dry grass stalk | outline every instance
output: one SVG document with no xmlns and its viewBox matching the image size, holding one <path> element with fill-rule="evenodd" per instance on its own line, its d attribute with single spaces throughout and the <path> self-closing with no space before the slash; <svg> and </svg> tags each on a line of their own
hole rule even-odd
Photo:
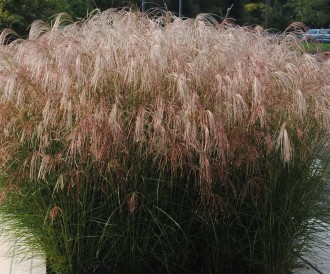
<svg viewBox="0 0 330 274">
<path fill-rule="evenodd" d="M 166 13 L 163 18 L 151 19 L 142 14 L 126 10 L 120 11 L 109 10 L 81 22 L 70 24 L 60 29 L 62 14 L 51 28 L 39 21 L 32 24 L 29 39 L 0 47 L 0 126 L 1 168 L 3 173 L 8 170 L 20 147 L 27 143 L 30 151 L 24 160 L 24 166 L 18 170 L 17 179 L 27 172 L 32 179 L 44 179 L 50 173 L 66 165 L 67 169 L 78 168 L 88 162 L 94 163 L 102 174 L 122 174 L 122 166 L 135 156 L 142 162 L 152 159 L 154 168 L 164 174 L 170 173 L 173 178 L 186 174 L 197 180 L 202 192 L 210 192 L 214 183 L 230 171 L 233 161 L 239 166 L 243 162 L 256 166 L 262 159 L 260 155 L 280 149 L 284 163 L 290 164 L 297 144 L 291 140 L 297 130 L 304 132 L 312 120 L 316 120 L 319 127 L 325 130 L 329 128 L 330 61 L 320 63 L 306 53 L 300 53 L 294 41 L 287 39 L 277 42 L 265 35 L 264 31 L 232 26 L 221 27 L 204 16 L 184 21 Z M 67 171 L 64 182 L 68 183 L 76 177 Z M 251 145 L 245 134 L 259 143 Z"/>
</svg>

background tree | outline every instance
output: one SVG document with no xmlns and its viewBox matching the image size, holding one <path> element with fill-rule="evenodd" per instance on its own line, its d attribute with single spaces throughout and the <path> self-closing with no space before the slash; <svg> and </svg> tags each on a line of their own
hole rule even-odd
<svg viewBox="0 0 330 274">
<path fill-rule="evenodd" d="M 0 2 L 0 24 L 1 28 L 11 28 L 20 33 L 25 32 L 28 26 L 36 19 L 47 19 L 55 13 L 56 13 L 60 10 L 66 10 L 68 6 L 64 1 L 49 1 L 37 0 L 33 1 L 25 0 L 7 0 Z"/>
<path fill-rule="evenodd" d="M 264 24 L 265 18 L 265 16 L 266 6 L 264 2 L 249 2 L 244 5 L 244 8 L 243 21 L 249 24 L 250 25 L 260 25 Z"/>
<path fill-rule="evenodd" d="M 66 12 L 70 14 L 74 19 L 85 16 L 87 12 L 93 9 L 92 3 L 88 0 L 72 0 L 74 1 L 63 0 L 0 0 L 0 29 L 6 28 L 10 28 L 14 30 L 20 34 L 26 33 L 29 26 L 33 21 L 37 19 L 41 19 L 46 21 L 50 21 L 53 16 L 61 12 Z"/>
<path fill-rule="evenodd" d="M 103 11 L 110 8 L 117 8 L 125 6 L 131 3 L 136 4 L 137 4 L 142 1 L 135 0 L 131 1 L 115 0 L 94 0 L 90 1 L 92 2 L 94 8 L 97 8 Z"/>
<path fill-rule="evenodd" d="M 287 0 L 270 0 L 269 28 L 280 30 L 284 30 L 289 24 L 295 21 L 292 15 L 292 8 L 287 4 Z M 256 1 L 250 1 L 245 3 L 243 10 L 243 23 L 249 25 L 260 25 L 265 26 L 266 20 L 265 15 L 266 17 L 266 3 L 262 0 Z"/>
<path fill-rule="evenodd" d="M 270 21 L 269 28 L 283 30 L 291 23 L 297 21 L 305 23 L 308 27 L 314 27 L 318 28 L 323 27 L 330 27 L 330 0 L 270 0 Z M 265 25 L 265 0 L 259 0 L 255 1 L 243 1 L 244 6 L 243 11 L 243 23 L 248 25 L 253 24 Z"/>
<path fill-rule="evenodd" d="M 109 8 L 119 8 L 133 4 L 141 8 L 142 0 L 0 0 L 0 29 L 7 28 L 11 28 L 20 34 L 26 33 L 29 26 L 34 20 L 39 19 L 50 21 L 53 15 L 63 12 L 67 12 L 75 19 L 85 17 L 88 12 L 96 8 L 103 11 Z M 269 28 L 274 28 L 279 30 L 283 30 L 291 23 L 295 21 L 299 21 L 303 22 L 310 27 L 330 27 L 330 0 L 270 0 L 270 9 Z M 182 0 L 182 14 L 186 17 L 194 17 L 200 13 L 211 13 L 217 18 L 223 17 L 227 14 L 227 9 L 231 7 L 229 17 L 234 18 L 239 25 L 250 25 L 256 24 L 265 26 L 265 0 Z M 156 0 L 146 1 L 145 6 L 146 10 L 157 7 L 166 8 L 176 14 L 179 12 L 179 4 L 178 0 Z"/>
<path fill-rule="evenodd" d="M 330 0 L 288 0 L 287 6 L 291 8 L 293 13 L 293 17 L 296 21 L 300 21 L 305 23 L 310 27 L 330 27 Z"/>
<path fill-rule="evenodd" d="M 292 15 L 292 10 L 287 4 L 287 0 L 272 0 L 271 3 L 270 25 L 271 28 L 274 28 L 279 30 L 283 30 L 287 28 L 289 24 L 295 21 Z"/>
<path fill-rule="evenodd" d="M 69 13 L 73 18 L 73 19 L 85 17 L 87 13 L 91 11 L 95 8 L 92 1 L 90 0 L 64 0 L 66 9 L 65 11 Z"/>
</svg>

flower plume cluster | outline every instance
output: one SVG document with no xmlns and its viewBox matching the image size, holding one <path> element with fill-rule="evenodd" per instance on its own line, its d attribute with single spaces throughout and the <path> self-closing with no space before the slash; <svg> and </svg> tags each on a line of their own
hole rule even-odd
<svg viewBox="0 0 330 274">
<path fill-rule="evenodd" d="M 2 173 L 7 173 L 15 166 L 15 176 L 10 179 L 18 182 L 20 178 L 28 177 L 32 180 L 47 179 L 56 173 L 61 186 L 80 184 L 86 166 L 93 166 L 95 174 L 107 177 L 113 184 L 127 184 L 128 178 L 134 177 L 138 166 L 174 180 L 183 176 L 191 179 L 202 192 L 211 192 L 215 182 L 228 183 L 232 169 L 246 166 L 255 170 L 267 155 L 282 157 L 283 164 L 290 164 L 294 157 L 296 146 L 308 146 L 304 141 L 305 136 L 313 127 L 315 122 L 322 131 L 329 129 L 330 61 L 320 62 L 310 55 L 301 51 L 292 37 L 275 38 L 260 30 L 219 24 L 203 14 L 195 19 L 183 20 L 167 14 L 151 19 L 147 15 L 125 10 L 121 11 L 110 10 L 103 13 L 97 14 L 85 21 L 63 25 L 61 14 L 52 28 L 41 21 L 33 23 L 28 39 L 14 41 L 8 45 L 3 44 L 0 49 L 0 164 Z M 21 157 L 19 165 L 15 165 L 16 159 Z M 2 41 L 6 41 L 4 31 Z"/>
</svg>

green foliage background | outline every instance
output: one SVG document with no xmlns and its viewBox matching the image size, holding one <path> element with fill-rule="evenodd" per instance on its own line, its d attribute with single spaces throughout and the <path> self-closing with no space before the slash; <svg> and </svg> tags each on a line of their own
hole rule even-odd
<svg viewBox="0 0 330 274">
<path fill-rule="evenodd" d="M 141 0 L 55 0 L 0 0 L 0 29 L 7 28 L 11 28 L 20 34 L 26 33 L 29 26 L 34 20 L 39 19 L 50 21 L 53 15 L 62 12 L 68 12 L 74 19 L 85 17 L 87 13 L 98 7 L 102 11 L 111 8 L 118 8 L 130 5 L 136 5 L 140 7 L 142 2 Z M 330 27 L 330 0 L 270 0 L 270 23 L 268 27 L 283 30 L 291 23 L 297 21 L 303 22 L 310 27 Z M 265 25 L 265 19 L 266 1 L 236 0 L 182 0 L 182 12 L 184 16 L 193 17 L 200 13 L 211 13 L 218 17 L 225 17 L 227 10 L 231 6 L 230 17 L 235 19 L 239 25 L 249 25 L 254 24 Z M 155 0 L 153 1 L 145 1 L 146 9 L 161 7 L 177 13 L 179 8 L 179 0 Z"/>
</svg>

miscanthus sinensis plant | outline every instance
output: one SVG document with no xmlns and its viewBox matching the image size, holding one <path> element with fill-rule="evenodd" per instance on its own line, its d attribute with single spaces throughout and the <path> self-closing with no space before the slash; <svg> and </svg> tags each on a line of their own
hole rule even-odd
<svg viewBox="0 0 330 274">
<path fill-rule="evenodd" d="M 205 14 L 193 19 L 183 20 L 167 13 L 154 17 L 129 10 L 108 10 L 80 22 L 68 23 L 65 15 L 60 15 L 51 27 L 39 20 L 32 24 L 29 37 L 25 40 L 18 39 L 7 44 L 8 30 L 2 33 L 3 44 L 0 48 L 0 129 L 1 212 L 11 232 L 44 255 L 49 268 L 60 273 L 89 273 L 95 269 L 110 273 L 251 273 L 283 273 L 291 268 L 300 254 L 304 251 L 324 216 L 325 202 L 321 203 L 324 192 L 327 151 L 326 137 L 329 129 L 330 61 L 321 62 L 303 51 L 291 35 L 278 39 L 268 35 L 264 30 L 219 23 Z"/>
</svg>

